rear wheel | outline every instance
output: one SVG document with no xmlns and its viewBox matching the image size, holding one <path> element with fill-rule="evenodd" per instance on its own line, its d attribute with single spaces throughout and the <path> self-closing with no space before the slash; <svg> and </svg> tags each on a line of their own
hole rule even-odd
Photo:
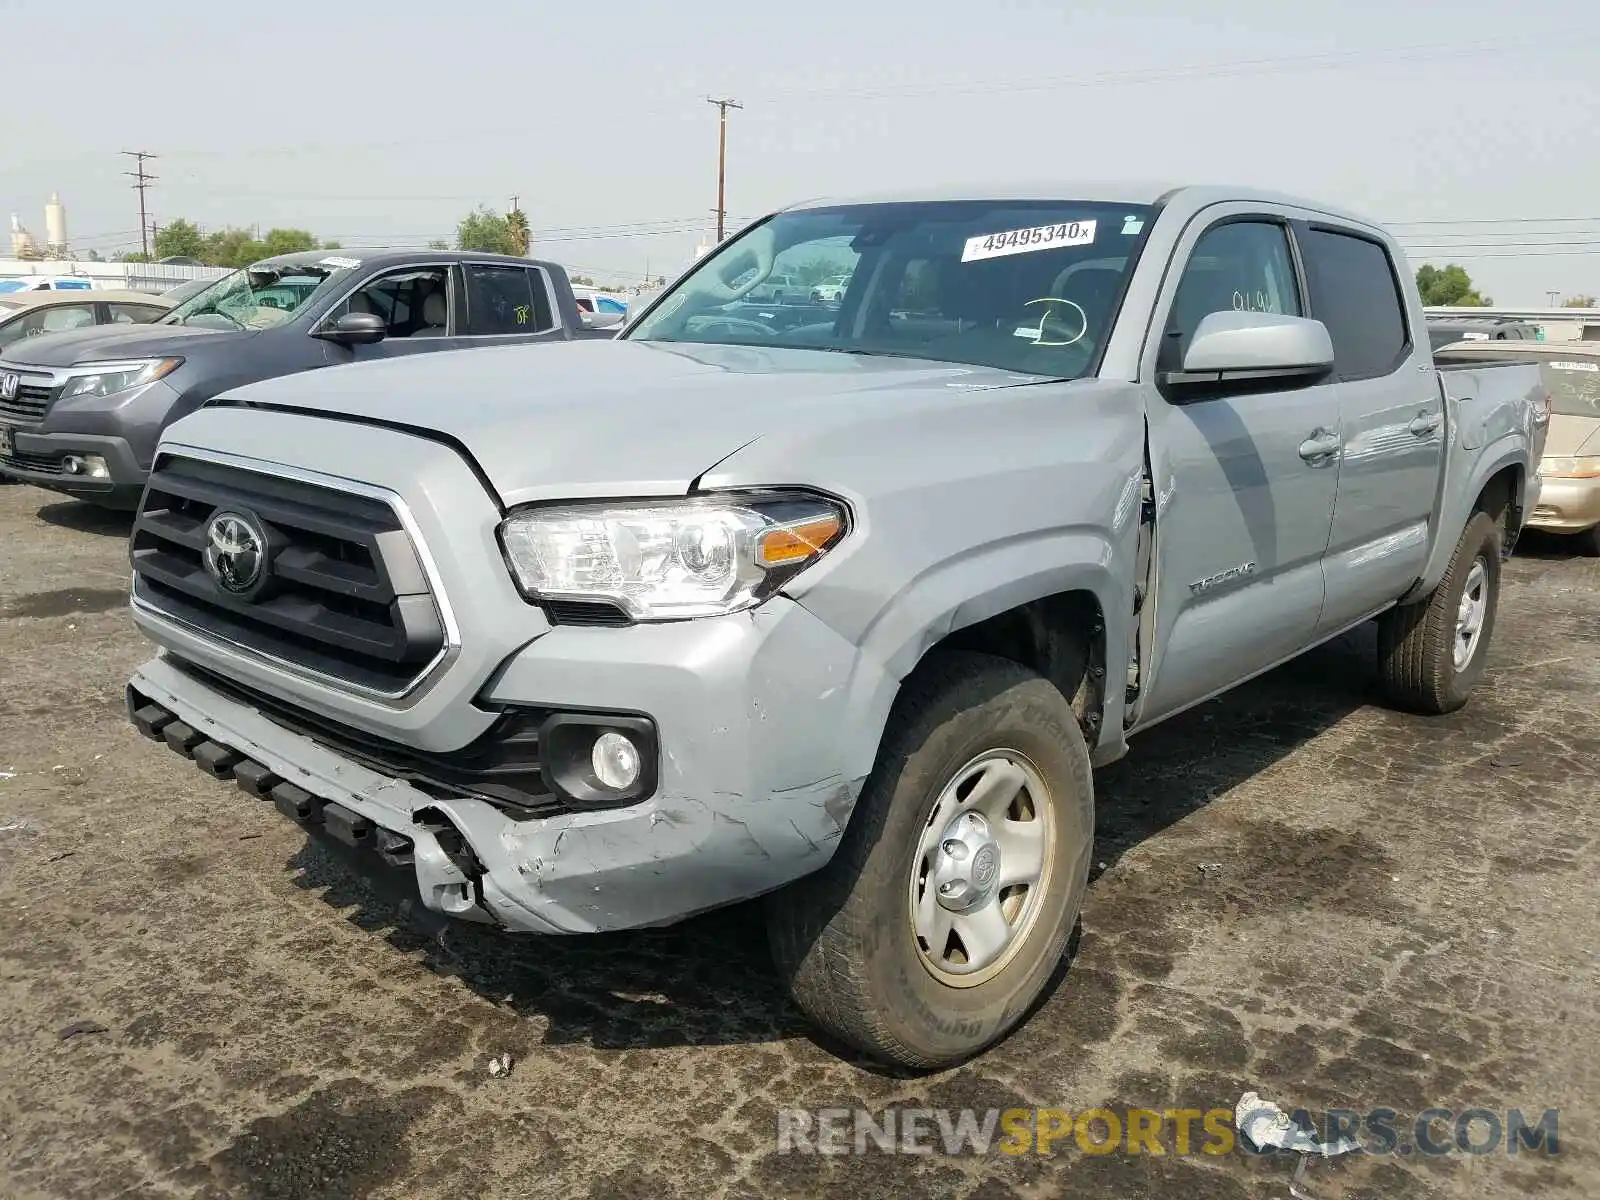
<svg viewBox="0 0 1600 1200">
<path fill-rule="evenodd" d="M 769 899 L 769 928 L 776 962 L 799 1006 L 832 1035 L 878 1058 L 917 1068 L 943 1067 L 966 1059 L 999 1039 L 1026 1016 L 1062 960 L 1085 890 L 1093 833 L 1092 786 L 1088 750 L 1069 702 L 1047 680 L 1007 660 L 971 653 L 940 654 L 908 679 L 842 843 L 829 865 Z"/>
<path fill-rule="evenodd" d="M 1427 713 L 1442 714 L 1462 708 L 1483 671 L 1497 611 L 1502 546 L 1500 527 L 1487 513 L 1476 512 L 1463 531 L 1446 574 L 1429 596 L 1386 612 L 1379 620 L 1379 667 L 1384 686 L 1396 705 Z"/>
</svg>

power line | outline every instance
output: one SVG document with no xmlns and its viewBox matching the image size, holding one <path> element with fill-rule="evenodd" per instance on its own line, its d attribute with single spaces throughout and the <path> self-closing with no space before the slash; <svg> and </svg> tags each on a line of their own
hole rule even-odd
<svg viewBox="0 0 1600 1200">
<path fill-rule="evenodd" d="M 916 83 L 860 88 L 823 87 L 778 89 L 763 94 L 762 100 L 777 103 L 787 98 L 851 100 L 943 94 L 991 93 L 1166 82 L 1200 76 L 1208 78 L 1334 68 L 1360 62 L 1404 62 L 1426 59 L 1499 54 L 1542 48 L 1552 41 L 1565 45 L 1595 39 L 1599 34 L 1572 35 L 1567 31 L 1551 31 L 1548 35 L 1516 41 L 1489 39 L 1466 43 L 1438 43 L 1245 59 L 1121 70 L 1069 76 L 1047 76 L 1019 79 L 950 81 L 921 84 Z"/>
<path fill-rule="evenodd" d="M 1433 252 L 1437 257 L 1451 257 L 1461 259 L 1507 258 L 1525 258 L 1555 256 L 1572 257 L 1586 256 L 1600 254 L 1600 243 L 1595 243 L 1593 249 L 1541 251 L 1537 250 L 1508 252 L 1498 251 L 1481 252 L 1473 251 L 1463 251 L 1455 248 Z M 1421 256 L 1429 252 L 1418 250 L 1409 250 L 1408 255 Z"/>
<path fill-rule="evenodd" d="M 151 153 L 139 151 L 122 151 L 123 155 L 134 159 L 136 163 L 136 170 L 123 173 L 135 179 L 134 187 L 139 194 L 141 243 L 144 255 L 149 257 L 149 232 L 146 202 L 146 192 L 149 184 L 155 181 L 157 177 L 149 174 L 144 170 L 145 161 L 158 157 Z"/>
<path fill-rule="evenodd" d="M 1388 227 L 1434 226 L 1556 224 L 1600 222 L 1600 216 L 1588 217 L 1565 216 L 1557 217 L 1466 218 L 1413 220 L 1391 220 L 1384 222 Z"/>
</svg>

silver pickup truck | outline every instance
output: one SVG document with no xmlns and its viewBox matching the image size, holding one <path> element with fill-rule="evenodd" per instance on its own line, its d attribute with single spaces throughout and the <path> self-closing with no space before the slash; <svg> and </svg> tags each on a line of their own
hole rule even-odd
<svg viewBox="0 0 1600 1200">
<path fill-rule="evenodd" d="M 428 909 L 514 931 L 577 933 L 654 925 L 764 895 L 776 965 L 802 1009 L 847 1044 L 916 1068 L 974 1055 L 1020 1022 L 1060 964 L 1085 891 L 1094 830 L 1092 768 L 1123 756 L 1130 737 L 1373 617 L 1380 623 L 1378 674 L 1397 704 L 1436 714 L 1460 707 L 1485 668 L 1503 561 L 1533 506 L 1546 400 L 1537 368 L 1510 363 L 1438 371 L 1409 271 L 1392 238 L 1363 219 L 1291 197 L 1206 188 L 1073 187 L 822 201 L 775 212 L 695 265 L 616 340 L 414 357 L 257 383 L 226 395 L 166 430 L 131 538 L 134 618 L 161 649 L 128 685 L 137 728 L 311 828 L 411 874 Z M 851 278 L 841 299 L 777 327 L 746 299 L 767 279 L 821 259 Z"/>
</svg>

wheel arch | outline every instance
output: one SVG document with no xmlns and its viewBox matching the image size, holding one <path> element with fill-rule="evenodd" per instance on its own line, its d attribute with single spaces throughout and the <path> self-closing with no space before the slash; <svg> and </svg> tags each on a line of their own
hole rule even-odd
<svg viewBox="0 0 1600 1200">
<path fill-rule="evenodd" d="M 852 708 L 859 716 L 852 775 L 870 771 L 887 718 L 906 678 L 936 650 L 957 649 L 993 654 L 1035 670 L 1053 681 L 1073 705 L 1096 763 L 1112 760 L 1123 753 L 1122 720 L 1125 692 L 1118 680 L 1119 647 L 1127 647 L 1132 610 L 1131 572 L 1110 540 L 1097 533 L 1076 529 L 1045 540 L 1029 539 L 991 548 L 980 556 L 946 563 L 923 576 L 880 614 L 861 643 L 863 655 L 883 665 L 882 671 L 858 674 Z"/>
</svg>

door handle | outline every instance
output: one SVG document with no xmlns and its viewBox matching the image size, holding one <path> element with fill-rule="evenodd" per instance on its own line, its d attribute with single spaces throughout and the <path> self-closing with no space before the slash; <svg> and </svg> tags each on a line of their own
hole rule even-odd
<svg viewBox="0 0 1600 1200">
<path fill-rule="evenodd" d="M 1411 433 L 1419 437 L 1425 437 L 1434 433 L 1439 427 L 1442 421 L 1442 414 L 1435 412 L 1425 412 L 1420 414 L 1409 423 L 1408 428 Z"/>
<path fill-rule="evenodd" d="M 1340 450 L 1341 442 L 1338 435 L 1324 430 L 1319 430 L 1311 437 L 1301 443 L 1298 449 L 1300 457 L 1308 462 L 1317 463 L 1334 455 Z"/>
</svg>

